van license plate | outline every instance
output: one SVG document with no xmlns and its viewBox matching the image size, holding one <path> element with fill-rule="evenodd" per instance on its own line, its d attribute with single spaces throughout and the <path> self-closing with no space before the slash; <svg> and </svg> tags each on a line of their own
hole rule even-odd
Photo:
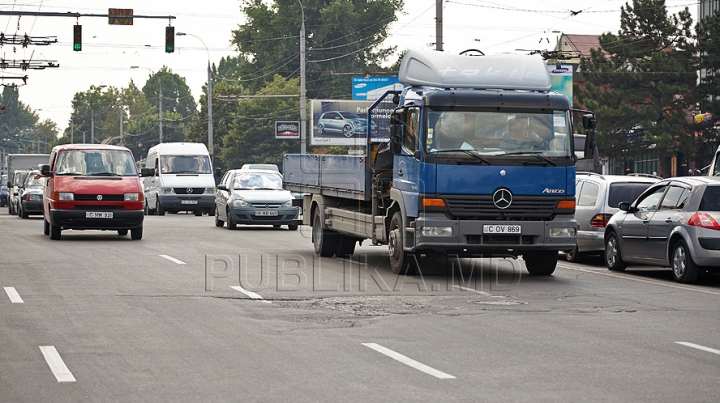
<svg viewBox="0 0 720 403">
<path fill-rule="evenodd" d="M 258 210 L 260 211 L 255 211 L 255 215 L 258 216 L 278 216 L 278 211 L 274 210 Z"/>
<path fill-rule="evenodd" d="M 198 200 L 181 200 L 181 204 L 198 204 Z"/>
<path fill-rule="evenodd" d="M 500 234 L 521 234 L 521 225 L 483 225 L 483 234 L 491 234 L 495 233 Z"/>
<path fill-rule="evenodd" d="M 86 218 L 95 218 L 108 219 L 112 219 L 113 217 L 113 212 L 86 212 Z"/>
</svg>

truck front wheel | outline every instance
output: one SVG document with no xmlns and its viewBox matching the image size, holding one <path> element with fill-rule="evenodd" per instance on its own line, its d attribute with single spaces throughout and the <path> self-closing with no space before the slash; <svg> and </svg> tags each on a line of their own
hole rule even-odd
<svg viewBox="0 0 720 403">
<path fill-rule="evenodd" d="M 395 212 L 391 220 L 388 241 L 391 268 L 394 274 L 411 275 L 415 274 L 417 270 L 417 263 L 416 255 L 403 250 L 404 240 L 404 232 L 402 216 L 400 212 Z"/>
<path fill-rule="evenodd" d="M 556 268 L 558 256 L 558 251 L 538 251 L 536 252 L 528 253 L 523 255 L 527 271 L 532 275 L 551 275 Z"/>
<path fill-rule="evenodd" d="M 312 240 L 314 245 L 314 249 L 316 254 L 322 257 L 331 257 L 335 255 L 338 245 L 338 235 L 335 231 L 324 229 L 322 227 L 322 221 L 320 212 L 318 207 L 314 213 L 313 222 Z"/>
</svg>

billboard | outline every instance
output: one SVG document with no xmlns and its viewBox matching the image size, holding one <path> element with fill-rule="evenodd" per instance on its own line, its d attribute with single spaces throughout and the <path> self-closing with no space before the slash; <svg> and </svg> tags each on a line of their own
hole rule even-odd
<svg viewBox="0 0 720 403">
<path fill-rule="evenodd" d="M 300 126 L 300 122 L 296 121 L 275 121 L 275 139 L 300 139 L 300 134 L 299 128 Z"/>
<path fill-rule="evenodd" d="M 319 145 L 334 146 L 361 146 L 367 144 L 367 117 L 368 109 L 375 101 L 339 100 L 311 100 L 311 117 L 310 121 L 311 133 L 310 144 L 315 146 Z M 395 106 L 388 98 L 386 102 L 381 102 L 373 111 L 371 118 L 371 141 L 376 142 L 388 141 L 389 137 L 390 115 Z"/>
<path fill-rule="evenodd" d="M 375 100 L 381 97 L 387 90 L 403 90 L 403 85 L 399 81 L 397 76 L 355 76 L 352 80 L 352 100 Z"/>
<path fill-rule="evenodd" d="M 552 64 L 554 65 L 547 65 L 551 80 L 551 90 L 567 96 L 570 102 L 571 107 L 573 104 L 573 65 L 563 65 L 559 66 Z"/>
</svg>

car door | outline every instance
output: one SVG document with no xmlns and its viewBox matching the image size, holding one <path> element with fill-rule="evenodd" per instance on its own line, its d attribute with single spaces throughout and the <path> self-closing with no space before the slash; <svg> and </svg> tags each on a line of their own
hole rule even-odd
<svg viewBox="0 0 720 403">
<path fill-rule="evenodd" d="M 668 240 L 674 228 L 679 225 L 680 215 L 685 205 L 690 194 L 690 189 L 678 183 L 673 183 L 668 187 L 667 191 L 661 201 L 657 210 L 650 219 L 648 230 L 648 237 L 647 248 L 648 258 L 660 264 L 666 264 L 668 257 Z"/>
<path fill-rule="evenodd" d="M 624 258 L 631 259 L 637 261 L 645 261 L 648 257 L 648 231 L 650 219 L 657 209 L 658 204 L 667 188 L 667 183 L 650 188 L 633 204 L 635 211 L 631 213 L 626 213 L 620 228 L 620 232 L 622 240 L 622 247 L 621 251 Z"/>
<path fill-rule="evenodd" d="M 232 191 L 233 185 L 233 179 L 234 175 L 231 171 L 227 171 L 223 177 L 220 182 L 220 184 L 225 186 L 227 190 L 217 189 L 216 194 L 215 205 L 218 216 L 223 218 L 227 221 L 227 209 L 228 201 L 230 197 Z"/>
</svg>

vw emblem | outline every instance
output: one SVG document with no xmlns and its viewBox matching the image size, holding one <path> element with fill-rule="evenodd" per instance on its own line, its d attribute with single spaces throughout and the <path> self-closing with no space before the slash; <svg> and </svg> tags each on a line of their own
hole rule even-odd
<svg viewBox="0 0 720 403">
<path fill-rule="evenodd" d="M 101 201 L 103 198 L 103 196 L 101 195 L 97 195 L 96 199 L 99 201 Z"/>
<path fill-rule="evenodd" d="M 265 204 L 265 208 L 269 208 L 269 204 Z"/>
<path fill-rule="evenodd" d="M 506 209 L 511 205 L 512 201 L 512 194 L 508 189 L 502 188 L 497 190 L 493 194 L 492 199 L 495 206 L 499 209 Z"/>
<path fill-rule="evenodd" d="M 186 191 L 187 194 L 191 194 L 193 193 L 193 189 L 191 188 L 187 188 Z"/>
</svg>

